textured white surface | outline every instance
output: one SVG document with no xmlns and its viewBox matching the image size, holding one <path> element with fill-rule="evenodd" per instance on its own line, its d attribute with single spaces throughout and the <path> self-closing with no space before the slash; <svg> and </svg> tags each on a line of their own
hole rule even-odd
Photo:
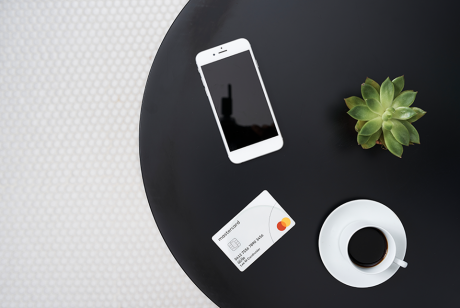
<svg viewBox="0 0 460 308">
<path fill-rule="evenodd" d="M 153 58 L 169 26 L 185 4 L 186 0 L 123 1 L 39 1 L 0 0 L 0 307 L 215 307 L 196 287 L 183 272 L 167 248 L 154 222 L 144 192 L 138 159 L 138 121 L 144 87 Z"/>
</svg>

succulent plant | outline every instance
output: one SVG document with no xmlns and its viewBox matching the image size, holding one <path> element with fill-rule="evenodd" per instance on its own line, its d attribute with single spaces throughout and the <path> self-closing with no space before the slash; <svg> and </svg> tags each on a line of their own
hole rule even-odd
<svg viewBox="0 0 460 308">
<path fill-rule="evenodd" d="M 364 149 L 372 148 L 376 144 L 381 144 L 383 148 L 387 149 L 393 154 L 398 157 L 402 157 L 403 149 L 402 145 L 409 146 L 407 145 L 420 144 L 420 138 L 418 132 L 412 124 L 427 113 L 421 109 L 416 107 L 410 107 L 414 102 L 417 92 L 410 90 L 402 91 L 405 83 L 404 76 L 400 76 L 391 81 L 388 77 L 381 85 L 369 78 L 361 86 L 361 91 L 363 99 L 355 96 L 344 99 L 349 109 L 348 114 L 355 119 L 358 120 L 355 129 L 358 133 L 357 142 Z"/>
</svg>

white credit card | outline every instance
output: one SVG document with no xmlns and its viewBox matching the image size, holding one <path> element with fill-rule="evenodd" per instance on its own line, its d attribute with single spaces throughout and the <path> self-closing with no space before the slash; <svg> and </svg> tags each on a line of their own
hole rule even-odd
<svg viewBox="0 0 460 308">
<path fill-rule="evenodd" d="M 294 221 L 269 193 L 265 190 L 240 212 L 228 223 L 211 238 L 235 265 L 241 272 L 247 268 L 265 252 L 288 231 L 295 225 Z"/>
</svg>

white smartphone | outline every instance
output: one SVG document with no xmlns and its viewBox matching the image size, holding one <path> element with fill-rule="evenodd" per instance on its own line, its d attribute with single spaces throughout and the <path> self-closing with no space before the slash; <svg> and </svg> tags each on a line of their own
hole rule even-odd
<svg viewBox="0 0 460 308">
<path fill-rule="evenodd" d="M 275 117 L 250 44 L 248 40 L 241 38 L 201 52 L 196 57 L 196 61 L 200 75 L 228 155 L 231 162 L 238 164 L 263 155 L 279 150 L 283 145 L 283 140 Z"/>
</svg>

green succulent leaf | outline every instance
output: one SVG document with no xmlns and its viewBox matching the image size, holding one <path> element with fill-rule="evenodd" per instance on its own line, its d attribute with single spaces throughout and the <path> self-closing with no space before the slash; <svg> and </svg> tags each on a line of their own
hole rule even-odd
<svg viewBox="0 0 460 308">
<path fill-rule="evenodd" d="M 385 110 L 382 105 L 381 105 L 379 101 L 376 100 L 371 98 L 372 99 L 366 99 L 366 103 L 370 110 L 377 114 L 381 115 Z"/>
<path fill-rule="evenodd" d="M 405 82 L 404 78 L 404 74 L 403 76 L 398 77 L 393 80 L 392 82 L 394 85 L 394 98 L 396 98 L 401 92 L 404 87 Z"/>
<path fill-rule="evenodd" d="M 372 135 L 378 131 L 382 126 L 382 121 L 383 121 L 381 117 L 377 117 L 367 122 L 362 128 L 359 133 L 361 135 L 368 136 Z"/>
<path fill-rule="evenodd" d="M 383 129 L 384 143 L 386 147 L 390 152 L 396 156 L 401 158 L 403 152 L 403 148 L 401 144 L 395 139 L 391 132 L 385 129 Z"/>
<path fill-rule="evenodd" d="M 412 107 L 411 109 L 417 113 L 406 121 L 410 122 L 408 123 L 412 123 L 416 121 L 425 115 L 426 113 L 425 111 L 417 107 Z"/>
<path fill-rule="evenodd" d="M 380 85 L 375 81 L 367 77 L 365 81 L 365 84 L 369 84 L 370 85 L 376 89 L 379 94 L 380 92 Z"/>
<path fill-rule="evenodd" d="M 366 105 L 366 104 L 363 99 L 360 98 L 356 96 L 351 96 L 353 97 L 346 98 L 345 101 L 346 104 L 349 109 L 351 109 L 356 106 L 363 105 L 363 106 Z"/>
<path fill-rule="evenodd" d="M 391 121 L 393 124 L 391 131 L 392 134 L 397 141 L 403 145 L 404 145 L 408 146 L 410 141 L 410 134 L 409 132 L 403 124 L 398 120 L 392 119 Z"/>
<path fill-rule="evenodd" d="M 403 91 L 398 97 L 394 99 L 392 106 L 394 108 L 403 107 L 407 107 L 411 106 L 415 99 L 417 94 L 418 93 L 411 90 L 406 90 L 408 91 Z"/>
<path fill-rule="evenodd" d="M 385 121 L 389 121 L 387 120 L 391 119 L 393 114 L 391 112 L 387 110 L 387 111 L 384 112 L 382 116 L 382 119 Z"/>
<path fill-rule="evenodd" d="M 388 77 L 382 84 L 380 92 L 380 101 L 385 110 L 390 107 L 391 107 L 393 101 L 394 95 L 394 86 L 390 79 Z"/>
<path fill-rule="evenodd" d="M 384 120 L 382 127 L 387 130 L 391 130 L 393 128 L 393 124 L 392 121 L 388 120 L 387 120 L 385 122 Z"/>
<path fill-rule="evenodd" d="M 398 107 L 400 108 L 396 108 L 395 112 L 393 113 L 393 117 L 394 119 L 405 120 L 409 119 L 415 115 L 416 115 L 416 112 L 412 109 L 408 107 Z"/>
<path fill-rule="evenodd" d="M 380 101 L 380 96 L 376 89 L 372 86 L 368 84 L 364 83 L 361 86 L 361 90 L 362 96 L 365 100 L 368 99 L 374 99 L 378 101 Z"/>
<path fill-rule="evenodd" d="M 369 140 L 370 136 L 359 135 L 358 133 L 357 141 L 359 145 L 365 144 L 368 140 Z"/>
<path fill-rule="evenodd" d="M 370 137 L 366 143 L 364 144 L 362 144 L 362 148 L 365 149 L 369 149 L 375 146 L 376 142 L 380 137 L 382 133 L 382 129 L 380 128 L 379 130 L 372 135 Z"/>
<path fill-rule="evenodd" d="M 366 106 L 357 106 L 348 111 L 348 114 L 352 117 L 357 120 L 368 121 L 373 119 L 379 116 L 379 115 L 373 112 Z"/>
<path fill-rule="evenodd" d="M 368 123 L 365 121 L 358 120 L 355 126 L 355 127 L 356 132 L 360 133 L 359 132 L 365 123 Z"/>
<path fill-rule="evenodd" d="M 410 142 L 420 144 L 420 139 L 419 135 L 417 131 L 413 125 L 406 121 L 400 121 L 406 128 L 409 132 L 410 136 Z"/>
</svg>

